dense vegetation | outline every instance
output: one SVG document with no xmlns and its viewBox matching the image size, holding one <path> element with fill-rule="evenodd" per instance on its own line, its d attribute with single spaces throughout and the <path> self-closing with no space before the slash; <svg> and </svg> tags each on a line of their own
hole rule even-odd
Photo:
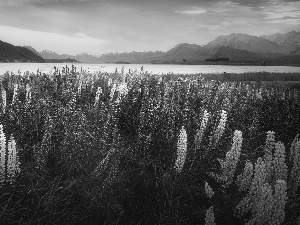
<svg viewBox="0 0 300 225">
<path fill-rule="evenodd" d="M 0 174 L 0 219 L 2 224 L 205 224 L 295 224 L 300 222 L 299 206 L 300 202 L 300 142 L 297 135 L 300 131 L 300 95 L 299 84 L 295 82 L 250 82 L 209 80 L 200 76 L 156 76 L 134 71 L 128 74 L 117 74 L 76 72 L 73 68 L 63 73 L 17 75 L 6 73 L 1 81 L 0 145 L 1 149 Z"/>
</svg>

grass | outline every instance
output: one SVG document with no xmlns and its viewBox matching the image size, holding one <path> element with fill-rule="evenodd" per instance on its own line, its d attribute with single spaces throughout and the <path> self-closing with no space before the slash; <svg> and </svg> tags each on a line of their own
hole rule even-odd
<svg viewBox="0 0 300 225">
<path fill-rule="evenodd" d="M 72 68 L 66 73 L 57 72 L 53 74 L 29 74 L 23 76 L 6 73 L 2 78 L 1 91 L 6 91 L 6 107 L 2 104 L 0 118 L 6 137 L 13 136 L 17 144 L 21 171 L 14 179 L 13 185 L 4 184 L 0 190 L 0 219 L 5 224 L 175 224 L 205 224 L 207 210 L 212 206 L 216 224 L 244 224 L 254 215 L 248 214 L 239 219 L 234 213 L 236 206 L 248 193 L 239 191 L 235 181 L 227 188 L 210 176 L 209 173 L 222 174 L 218 158 L 225 159 L 226 154 L 231 148 L 235 130 L 241 131 L 243 138 L 241 151 L 234 178 L 241 173 L 247 159 L 254 165 L 259 157 L 264 157 L 266 137 L 268 131 L 275 131 L 276 141 L 282 141 L 286 148 L 286 162 L 289 172 L 293 167 L 293 161 L 289 159 L 291 143 L 300 131 L 300 102 L 298 74 L 288 74 L 252 73 L 239 75 L 231 74 L 225 78 L 223 74 L 185 75 L 170 75 L 158 76 L 145 73 L 116 74 L 76 72 Z M 285 205 L 285 216 L 283 224 L 293 224 L 299 221 L 299 190 L 292 195 L 288 189 L 289 199 Z M 174 167 L 177 155 L 177 145 L 181 128 L 185 129 L 187 136 L 187 154 L 182 172 L 178 173 Z M 201 142 L 196 145 L 194 140 L 202 121 L 205 109 L 210 115 L 203 132 Z M 224 129 L 218 142 L 213 139 L 220 120 L 222 109 L 227 113 Z M 209 184 L 215 194 L 211 198 L 206 194 L 205 183 Z M 122 96 L 118 87 L 125 81 L 127 89 Z M 102 91 L 97 93 L 99 86 Z M 289 80 L 294 82 L 280 82 Z"/>
</svg>

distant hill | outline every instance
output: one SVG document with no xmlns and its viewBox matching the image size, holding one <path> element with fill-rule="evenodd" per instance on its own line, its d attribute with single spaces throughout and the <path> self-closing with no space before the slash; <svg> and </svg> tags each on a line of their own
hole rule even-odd
<svg viewBox="0 0 300 225">
<path fill-rule="evenodd" d="M 274 42 L 280 46 L 284 47 L 288 52 L 292 52 L 296 50 L 296 49 L 300 47 L 300 31 L 298 32 L 294 31 L 289 32 L 284 34 L 278 33 L 271 35 L 266 35 L 262 36 L 262 37 L 271 41 Z"/>
<path fill-rule="evenodd" d="M 44 59 L 30 50 L 24 47 L 19 46 L 15 46 L 11 44 L 1 41 L 0 42 L 0 62 L 45 62 Z"/>
<path fill-rule="evenodd" d="M 37 50 L 30 46 L 24 46 L 22 47 L 26 48 L 34 53 L 39 56 L 42 57 L 38 51 L 35 51 Z"/>
</svg>

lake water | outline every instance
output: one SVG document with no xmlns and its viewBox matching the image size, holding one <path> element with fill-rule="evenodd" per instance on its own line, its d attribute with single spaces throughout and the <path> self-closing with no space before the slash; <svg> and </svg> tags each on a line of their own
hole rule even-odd
<svg viewBox="0 0 300 225">
<path fill-rule="evenodd" d="M 82 69 L 91 72 L 96 71 L 111 72 L 109 73 L 115 72 L 116 68 L 119 73 L 124 65 L 124 72 L 126 73 L 130 70 L 135 70 L 141 71 L 141 67 L 143 67 L 143 70 L 153 74 L 165 74 L 169 73 L 180 74 L 188 74 L 211 73 L 225 73 L 223 72 L 232 73 L 263 72 L 261 71 L 280 73 L 289 72 L 300 73 L 300 67 L 284 66 L 243 66 L 221 65 L 181 65 L 159 64 L 81 64 L 75 64 L 78 72 Z M 54 65 L 59 69 L 61 69 L 66 65 L 71 68 L 73 64 L 51 63 L 0 63 L 0 75 L 4 74 L 7 71 L 17 74 L 19 69 L 23 75 L 26 71 L 33 72 L 37 72 L 38 69 L 43 72 L 48 73 L 46 72 L 54 71 Z"/>
</svg>

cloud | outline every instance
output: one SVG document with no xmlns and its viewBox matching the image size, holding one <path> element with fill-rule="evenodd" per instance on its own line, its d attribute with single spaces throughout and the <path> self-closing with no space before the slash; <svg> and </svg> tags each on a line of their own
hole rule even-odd
<svg viewBox="0 0 300 225">
<path fill-rule="evenodd" d="M 87 51 L 95 53 L 101 51 L 101 47 L 109 43 L 105 40 L 92 38 L 82 33 L 78 33 L 77 36 L 70 37 L 55 33 L 51 33 L 20 29 L 18 28 L 4 26 L 0 26 L 1 34 L 0 36 L 1 40 L 8 42 L 15 45 L 22 46 L 29 45 L 35 48 L 39 51 L 46 50 L 44 49 L 54 51 L 58 53 L 63 53 L 76 54 L 80 52 L 85 52 Z M 18 37 L 22 37 L 21 39 Z"/>
<path fill-rule="evenodd" d="M 207 13 L 207 10 L 198 8 L 197 8 L 190 10 L 174 11 L 175 13 L 179 13 L 191 15 L 195 15 Z"/>
<path fill-rule="evenodd" d="M 238 32 L 259 35 L 263 32 L 280 32 L 292 27 L 296 30 L 300 7 L 299 1 L 287 0 L 200 0 L 121 0 L 0 0 L 0 26 L 11 27 L 22 29 L 15 37 L 9 36 L 16 44 L 27 41 L 38 48 L 42 46 L 39 42 L 48 35 L 54 38 L 59 44 L 60 48 L 55 46 L 54 42 L 48 45 L 44 42 L 46 48 L 51 47 L 53 51 L 56 49 L 67 52 L 82 52 L 84 48 L 88 51 L 101 53 L 115 51 L 130 51 L 167 50 L 181 42 L 204 44 L 220 35 Z M 1 29 L 0 38 L 9 37 Z M 73 49 L 75 45 L 79 45 L 77 49 Z M 36 41 L 30 41 L 29 37 Z"/>
</svg>

